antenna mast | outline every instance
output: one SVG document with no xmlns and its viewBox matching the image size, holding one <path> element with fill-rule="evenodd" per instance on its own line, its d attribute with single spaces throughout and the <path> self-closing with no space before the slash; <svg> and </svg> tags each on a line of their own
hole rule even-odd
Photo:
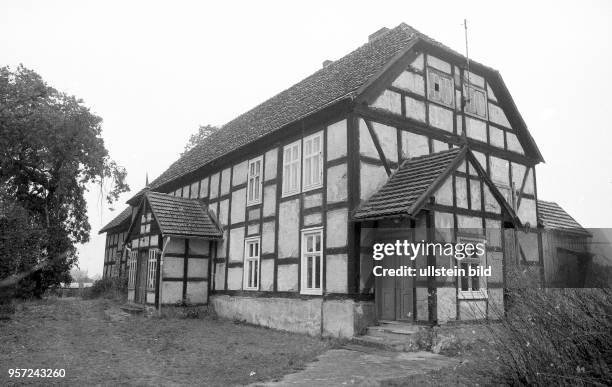
<svg viewBox="0 0 612 387">
<path fill-rule="evenodd" d="M 467 19 L 464 19 L 464 23 L 465 39 L 466 59 L 467 63 L 467 81 L 468 87 L 470 84 L 470 62 L 469 58 L 468 41 L 468 32 Z"/>
</svg>

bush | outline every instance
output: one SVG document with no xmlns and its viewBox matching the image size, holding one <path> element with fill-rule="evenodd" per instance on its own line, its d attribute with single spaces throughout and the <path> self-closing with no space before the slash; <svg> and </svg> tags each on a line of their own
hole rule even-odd
<svg viewBox="0 0 612 387">
<path fill-rule="evenodd" d="M 498 382 L 513 385 L 531 385 L 538 386 L 561 385 L 612 385 L 612 291 L 608 289 L 521 289 L 512 291 L 509 295 L 511 306 L 501 324 L 491 325 L 491 336 L 497 355 L 489 374 Z"/>
<path fill-rule="evenodd" d="M 100 298 L 121 299 L 125 299 L 127 296 L 127 277 L 115 277 L 113 278 L 103 278 L 95 281 L 91 287 L 87 289 L 84 295 L 84 298 Z"/>
</svg>

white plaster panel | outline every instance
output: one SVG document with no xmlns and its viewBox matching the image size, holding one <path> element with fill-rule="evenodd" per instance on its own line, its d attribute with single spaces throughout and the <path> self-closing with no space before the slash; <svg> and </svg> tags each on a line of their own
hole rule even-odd
<svg viewBox="0 0 612 387">
<path fill-rule="evenodd" d="M 468 209 L 468 203 L 467 188 L 466 179 L 457 175 L 455 178 L 455 189 L 456 203 L 457 207 L 464 208 Z"/>
<path fill-rule="evenodd" d="M 308 226 L 319 225 L 322 223 L 322 214 L 319 212 L 315 213 L 314 213 L 304 216 L 304 226 Z"/>
<path fill-rule="evenodd" d="M 198 198 L 203 198 L 208 197 L 208 183 L 209 185 L 208 177 L 203 179 L 200 182 L 200 186 L 199 191 Z"/>
<path fill-rule="evenodd" d="M 375 146 L 366 124 L 364 120 L 360 119 L 359 122 L 359 149 L 361 155 L 372 157 L 378 159 L 379 157 L 378 152 Z"/>
<path fill-rule="evenodd" d="M 406 96 L 405 99 L 405 113 L 406 117 L 417 120 L 421 122 L 426 122 L 426 115 L 425 102 Z"/>
<path fill-rule="evenodd" d="M 471 138 L 477 140 L 484 142 L 487 142 L 486 122 L 466 116 L 465 119 L 466 131 L 466 135 Z"/>
<path fill-rule="evenodd" d="M 433 153 L 435 153 L 449 150 L 449 145 L 446 143 L 438 140 L 434 140 L 432 141 L 433 149 Z"/>
<path fill-rule="evenodd" d="M 441 71 L 445 72 L 449 74 L 451 73 L 451 66 L 449 63 L 431 55 L 427 55 L 427 62 L 428 66 L 430 66 Z"/>
<path fill-rule="evenodd" d="M 520 207 L 518 209 L 517 214 L 519 218 L 523 224 L 530 223 L 531 227 L 536 227 L 537 225 L 536 208 L 535 201 L 531 199 L 526 198 L 522 198 L 520 203 Z"/>
<path fill-rule="evenodd" d="M 184 258 L 170 257 L 164 257 L 164 261 L 162 269 L 162 274 L 164 278 L 182 278 L 184 275 Z"/>
<path fill-rule="evenodd" d="M 238 290 L 242 289 L 243 271 L 242 267 L 229 267 L 228 270 L 228 281 L 227 286 L 228 290 Z"/>
<path fill-rule="evenodd" d="M 360 190 L 361 200 L 366 200 L 381 187 L 385 184 L 388 179 L 388 176 L 383 166 L 370 165 L 361 161 L 360 186 Z"/>
<path fill-rule="evenodd" d="M 452 242 L 453 238 L 454 230 L 454 218 L 452 213 L 448 213 L 444 212 L 436 211 L 434 216 L 434 220 L 436 235 L 436 241 L 441 242 Z"/>
<path fill-rule="evenodd" d="M 470 71 L 469 73 L 466 69 L 466 71 L 464 71 L 464 79 L 467 84 L 468 78 L 468 74 L 469 76 L 469 82 L 471 85 L 475 85 L 482 88 L 485 88 L 485 81 L 483 77 L 472 72 Z"/>
<path fill-rule="evenodd" d="M 342 164 L 328 168 L 327 173 L 327 203 L 333 203 L 342 201 L 346 201 L 348 196 L 347 191 L 348 187 L 347 184 L 347 164 Z"/>
<path fill-rule="evenodd" d="M 403 71 L 392 83 L 393 86 L 416 94 L 424 96 L 424 79 L 422 75 L 414 73 L 410 71 Z"/>
<path fill-rule="evenodd" d="M 260 219 L 260 216 L 261 212 L 260 208 L 254 208 L 248 211 L 248 220 L 251 221 Z"/>
<path fill-rule="evenodd" d="M 482 219 L 479 217 L 466 216 L 462 215 L 457 215 L 457 225 L 458 229 L 469 230 L 473 230 L 473 232 L 480 232 L 483 228 L 482 223 Z"/>
<path fill-rule="evenodd" d="M 220 174 L 221 173 L 217 172 L 210 177 L 210 198 L 213 199 L 219 196 L 219 184 Z"/>
<path fill-rule="evenodd" d="M 298 264 L 289 264 L 287 265 L 278 265 L 277 270 L 277 291 L 298 291 Z"/>
<path fill-rule="evenodd" d="M 162 282 L 162 304 L 173 304 L 182 301 L 182 289 L 183 287 L 182 282 L 171 281 L 173 282 Z"/>
<path fill-rule="evenodd" d="M 487 185 L 485 184 L 483 188 L 484 192 L 485 208 L 486 211 L 496 213 L 500 213 L 501 211 L 501 207 L 499 203 L 496 198 L 495 198 Z"/>
<path fill-rule="evenodd" d="M 488 104 L 489 110 L 489 117 L 490 121 L 502 126 L 509 128 L 511 128 L 511 126 L 504 112 L 499 106 L 490 103 Z"/>
<path fill-rule="evenodd" d="M 195 282 L 191 281 L 187 283 L 187 288 L 186 295 L 190 302 L 196 304 L 203 304 L 207 302 L 207 281 L 199 281 Z"/>
<path fill-rule="evenodd" d="M 219 208 L 218 219 L 222 226 L 227 226 L 229 218 L 229 200 L 227 199 L 223 199 L 219 204 Z"/>
<path fill-rule="evenodd" d="M 334 160 L 343 157 L 347 155 L 347 120 L 343 120 L 328 126 L 327 131 L 327 160 Z"/>
<path fill-rule="evenodd" d="M 246 204 L 246 188 L 242 188 L 242 189 L 232 192 L 231 215 L 231 222 L 232 224 L 246 221 L 245 220 Z"/>
<path fill-rule="evenodd" d="M 326 245 L 328 248 L 343 247 L 347 245 L 347 233 L 348 209 L 339 209 L 337 210 L 327 212 L 326 241 Z"/>
<path fill-rule="evenodd" d="M 328 255 L 325 257 L 326 261 L 326 291 L 336 293 L 347 293 L 347 254 L 339 254 L 337 255 Z"/>
<path fill-rule="evenodd" d="M 313 194 L 305 196 L 304 197 L 304 208 L 306 209 L 316 207 L 318 207 L 322 205 L 322 194 L 318 193 L 317 194 Z"/>
<path fill-rule="evenodd" d="M 497 102 L 497 99 L 493 91 L 488 83 L 487 84 L 487 98 L 490 100 Z"/>
<path fill-rule="evenodd" d="M 227 241 L 229 233 L 227 229 L 225 229 L 223 233 L 223 239 L 217 243 L 217 257 L 220 258 L 224 258 L 226 257 L 227 247 Z"/>
<path fill-rule="evenodd" d="M 232 178 L 232 185 L 234 186 L 246 183 L 248 167 L 248 161 L 244 161 L 238 164 L 233 167 Z"/>
<path fill-rule="evenodd" d="M 229 250 L 229 261 L 243 261 L 244 255 L 244 234 L 245 230 L 244 227 L 239 227 L 230 230 L 230 239 L 229 241 L 230 245 Z"/>
<path fill-rule="evenodd" d="M 259 234 L 260 229 L 260 225 L 259 223 L 256 223 L 248 225 L 247 232 L 248 235 L 252 235 Z"/>
<path fill-rule="evenodd" d="M 263 216 L 266 217 L 274 215 L 276 210 L 276 184 L 273 185 L 265 186 L 263 190 Z"/>
<path fill-rule="evenodd" d="M 497 183 L 502 183 L 509 186 L 509 162 L 510 161 L 492 156 L 489 158 L 491 179 Z"/>
<path fill-rule="evenodd" d="M 274 261 L 271 259 L 260 259 L 261 271 L 261 276 L 260 291 L 272 291 L 274 283 Z"/>
<path fill-rule="evenodd" d="M 396 114 L 401 114 L 401 96 L 399 93 L 389 90 L 384 90 L 378 98 L 376 99 L 372 105 L 373 107 L 382 109 L 390 112 Z"/>
<path fill-rule="evenodd" d="M 230 186 L 231 168 L 227 168 L 222 171 L 221 176 L 220 196 L 224 195 L 228 194 L 230 191 Z"/>
<path fill-rule="evenodd" d="M 445 181 L 440 187 L 435 194 L 435 199 L 437 204 L 447 205 L 452 206 L 453 204 L 453 199 L 452 178 L 448 177 Z"/>
<path fill-rule="evenodd" d="M 514 133 L 506 132 L 507 144 L 508 150 L 511 151 L 521 154 L 524 154 L 524 150 L 517 137 Z"/>
<path fill-rule="evenodd" d="M 473 153 L 476 159 L 482 168 L 486 173 L 487 169 L 486 155 L 483 153 L 475 151 L 471 152 Z M 471 166 L 470 168 L 473 169 L 475 169 Z"/>
<path fill-rule="evenodd" d="M 263 222 L 262 239 L 262 254 L 273 253 L 275 252 L 275 222 Z"/>
<path fill-rule="evenodd" d="M 225 263 L 218 263 L 216 264 L 215 277 L 215 289 L 218 290 L 223 290 L 225 286 Z"/>
<path fill-rule="evenodd" d="M 439 106 L 429 102 L 429 123 L 431 126 L 451 132 L 453 131 L 453 111 Z"/>
<path fill-rule="evenodd" d="M 402 152 L 405 157 L 410 158 L 429 154 L 429 147 L 428 138 L 425 136 L 406 131 L 402 131 Z"/>
<path fill-rule="evenodd" d="M 194 258 L 188 258 L 188 277 L 208 278 L 208 259 Z"/>
<path fill-rule="evenodd" d="M 299 250 L 298 246 L 299 242 L 299 199 L 296 199 L 282 202 L 279 207 L 279 221 L 278 258 L 299 257 Z"/>
<path fill-rule="evenodd" d="M 267 181 L 276 178 L 277 172 L 277 166 L 278 148 L 274 148 L 265 153 L 265 162 L 264 179 Z"/>
<path fill-rule="evenodd" d="M 498 147 L 502 149 L 504 148 L 504 132 L 496 127 L 490 126 L 489 129 L 490 141 L 491 145 Z"/>
<path fill-rule="evenodd" d="M 527 172 L 527 168 L 525 165 L 514 162 L 511 162 L 512 176 L 512 181 L 516 190 L 520 190 L 524 177 L 526 170 Z"/>
<path fill-rule="evenodd" d="M 392 127 L 374 122 L 372 122 L 373 128 L 378 138 L 380 145 L 387 160 L 389 160 L 393 162 L 397 162 L 397 130 L 393 127 Z"/>
</svg>

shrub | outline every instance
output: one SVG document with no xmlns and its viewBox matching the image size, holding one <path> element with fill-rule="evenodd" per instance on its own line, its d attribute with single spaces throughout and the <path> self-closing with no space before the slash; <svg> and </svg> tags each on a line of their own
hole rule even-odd
<svg viewBox="0 0 612 387">
<path fill-rule="evenodd" d="M 100 298 L 123 299 L 127 296 L 127 277 L 115 277 L 113 278 L 103 278 L 95 281 L 91 287 L 87 289 L 84 295 L 84 298 Z"/>
<path fill-rule="evenodd" d="M 612 291 L 608 289 L 519 289 L 510 291 L 509 297 L 511 306 L 501 324 L 491 325 L 491 337 L 498 356 L 490 372 L 497 382 L 513 385 L 531 385 L 538 386 L 561 385 L 612 385 Z"/>
</svg>

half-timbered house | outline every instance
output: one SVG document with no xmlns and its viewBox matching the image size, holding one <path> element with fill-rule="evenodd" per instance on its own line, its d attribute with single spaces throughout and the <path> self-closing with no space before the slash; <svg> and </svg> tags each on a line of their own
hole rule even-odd
<svg viewBox="0 0 612 387">
<path fill-rule="evenodd" d="M 193 303 L 209 303 L 219 315 L 281 329 L 325 335 L 353 336 L 378 320 L 441 322 L 495 317 L 502 310 L 508 271 L 517 266 L 535 280 L 542 279 L 542 248 L 537 228 L 538 210 L 535 166 L 544 160 L 498 71 L 471 60 L 402 23 L 395 28 L 376 31 L 365 44 L 339 60 L 328 62 L 312 75 L 233 120 L 175 162 L 151 184 L 128 201 L 130 206 L 100 232 L 107 232 L 106 270 L 129 276 L 129 301 L 154 305 L 175 303 L 187 299 Z M 392 239 L 459 242 L 486 241 L 487 251 L 481 261 L 465 260 L 464 265 L 486 264 L 492 267 L 491 277 L 404 278 L 378 277 L 373 275 L 372 242 Z M 454 264 L 446 258 L 430 254 L 418 257 L 412 265 L 448 266 Z M 383 265 L 397 263 L 392 256 Z"/>
</svg>

